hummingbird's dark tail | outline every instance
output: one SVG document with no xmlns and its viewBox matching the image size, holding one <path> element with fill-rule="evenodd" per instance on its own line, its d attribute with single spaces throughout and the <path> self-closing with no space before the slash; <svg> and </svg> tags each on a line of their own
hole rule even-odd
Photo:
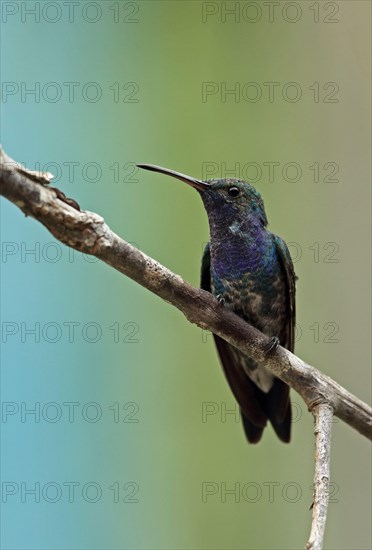
<svg viewBox="0 0 372 550">
<path fill-rule="evenodd" d="M 281 441 L 289 444 L 291 433 L 291 405 L 289 397 L 289 387 L 279 379 L 275 379 L 272 388 L 267 394 L 263 392 L 255 385 L 256 400 L 260 403 L 261 410 L 270 421 L 275 432 Z M 244 430 L 247 438 L 250 443 L 258 443 L 262 436 L 263 431 L 265 427 L 264 425 L 259 426 L 252 422 L 241 409 L 241 416 Z"/>
<path fill-rule="evenodd" d="M 282 422 L 279 422 L 276 420 L 271 419 L 271 423 L 279 439 L 285 443 L 289 443 L 291 435 L 291 406 L 289 402 L 287 410 L 286 416 Z"/>
<path fill-rule="evenodd" d="M 252 423 L 244 414 L 242 410 L 241 411 L 241 417 L 245 434 L 249 442 L 250 443 L 254 444 L 259 442 L 262 436 L 264 428 L 263 427 L 259 427 Z"/>
<path fill-rule="evenodd" d="M 291 412 L 291 405 L 289 397 L 289 386 L 279 379 L 277 377 L 274 381 L 273 386 L 266 396 L 265 402 L 266 408 L 265 406 L 266 413 L 277 435 L 283 442 L 288 443 L 290 442 L 291 430 L 291 421 L 292 417 Z"/>
</svg>

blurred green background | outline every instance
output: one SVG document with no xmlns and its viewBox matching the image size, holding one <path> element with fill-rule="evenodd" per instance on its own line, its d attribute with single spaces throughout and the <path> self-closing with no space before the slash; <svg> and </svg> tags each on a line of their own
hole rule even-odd
<svg viewBox="0 0 372 550">
<path fill-rule="evenodd" d="M 227 173 L 252 180 L 263 196 L 271 228 L 289 243 L 298 276 L 298 355 L 331 376 L 362 399 L 370 402 L 370 86 L 370 3 L 362 1 L 316 2 L 157 2 L 2 2 L 2 144 L 10 156 L 32 168 L 54 172 L 57 185 L 85 209 L 100 213 L 115 232 L 197 286 L 202 245 L 209 239 L 207 221 L 200 199 L 189 187 L 165 177 L 136 170 L 134 162 L 156 163 L 199 177 L 222 177 Z M 99 261 L 72 252 L 55 240 L 42 226 L 2 200 L 2 547 L 10 549 L 302 549 L 310 528 L 313 467 L 312 419 L 298 395 L 293 392 L 294 412 L 293 439 L 289 447 L 280 443 L 269 426 L 259 446 L 247 446 L 235 405 L 220 368 L 211 336 L 190 325 L 179 312 Z M 366 439 L 335 419 L 332 454 L 332 491 L 325 547 L 333 549 L 370 549 L 370 446 Z"/>
</svg>

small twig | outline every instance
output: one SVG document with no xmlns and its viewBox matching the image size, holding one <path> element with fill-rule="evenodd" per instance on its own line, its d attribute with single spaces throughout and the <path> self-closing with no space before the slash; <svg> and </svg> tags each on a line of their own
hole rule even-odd
<svg viewBox="0 0 372 550">
<path fill-rule="evenodd" d="M 306 546 L 306 550 L 322 550 L 327 514 L 329 499 L 331 438 L 333 415 L 333 408 L 327 403 L 322 403 L 314 406 L 312 411 L 314 418 L 315 450 L 314 494 L 312 508 L 312 522 L 309 540 Z"/>
</svg>

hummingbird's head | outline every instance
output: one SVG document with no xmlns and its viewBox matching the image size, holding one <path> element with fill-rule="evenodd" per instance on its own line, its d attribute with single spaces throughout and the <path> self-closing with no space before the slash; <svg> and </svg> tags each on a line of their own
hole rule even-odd
<svg viewBox="0 0 372 550">
<path fill-rule="evenodd" d="M 252 223 L 259 223 L 266 228 L 267 222 L 263 201 L 261 196 L 251 184 L 242 180 L 236 179 L 213 179 L 205 181 L 199 180 L 175 171 L 153 165 L 142 164 L 138 164 L 138 167 L 168 175 L 180 180 L 197 189 L 202 199 L 211 224 L 225 224 L 229 225 L 246 220 Z"/>
<path fill-rule="evenodd" d="M 265 212 L 263 200 L 257 190 L 249 183 L 239 179 L 231 178 L 225 179 L 212 179 L 205 182 L 208 186 L 205 190 L 200 192 L 203 202 L 208 214 L 214 217 L 213 212 L 219 213 L 223 215 L 223 219 L 228 222 L 234 222 L 234 220 L 242 220 L 259 221 L 265 228 L 267 225 L 267 220 Z"/>
</svg>

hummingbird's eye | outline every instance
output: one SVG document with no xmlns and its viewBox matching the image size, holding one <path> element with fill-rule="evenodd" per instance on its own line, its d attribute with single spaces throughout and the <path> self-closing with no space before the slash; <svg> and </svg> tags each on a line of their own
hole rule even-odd
<svg viewBox="0 0 372 550">
<path fill-rule="evenodd" d="M 240 189 L 237 187 L 233 186 L 228 189 L 228 192 L 229 196 L 234 198 L 238 196 L 240 193 Z"/>
</svg>

